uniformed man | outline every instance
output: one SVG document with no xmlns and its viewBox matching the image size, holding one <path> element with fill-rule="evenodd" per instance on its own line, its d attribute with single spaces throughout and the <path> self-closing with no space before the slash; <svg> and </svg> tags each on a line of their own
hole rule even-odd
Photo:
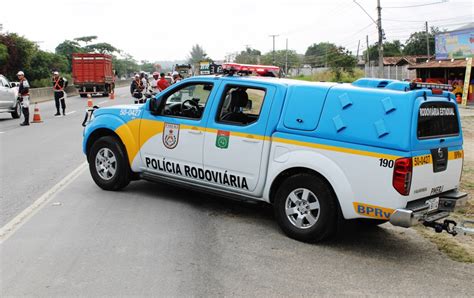
<svg viewBox="0 0 474 298">
<path fill-rule="evenodd" d="M 66 106 L 65 102 L 66 94 L 64 90 L 67 85 L 67 81 L 66 79 L 59 76 L 59 72 L 57 71 L 56 70 L 53 74 L 53 80 L 52 80 L 54 95 L 55 102 L 57 113 L 53 116 L 60 116 L 60 106 L 62 109 L 62 113 L 64 117 L 66 114 L 65 110 Z"/>
<path fill-rule="evenodd" d="M 141 79 L 139 74 L 135 74 L 134 80 L 132 82 L 130 88 L 131 95 L 135 98 L 135 104 L 139 103 L 141 100 L 143 96 L 143 93 L 142 93 L 144 89 L 143 81 Z"/>
<path fill-rule="evenodd" d="M 29 88 L 30 88 L 29 84 L 24 75 L 24 71 L 20 71 L 16 74 L 19 80 L 19 90 L 18 88 L 19 93 L 18 94 L 20 102 L 22 108 L 22 112 L 24 116 L 24 122 L 20 123 L 21 126 L 28 126 L 29 124 Z"/>
</svg>

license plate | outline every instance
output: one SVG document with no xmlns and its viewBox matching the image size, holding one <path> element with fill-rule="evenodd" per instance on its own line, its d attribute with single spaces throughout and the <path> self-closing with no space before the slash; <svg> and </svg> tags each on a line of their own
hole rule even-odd
<svg viewBox="0 0 474 298">
<path fill-rule="evenodd" d="M 437 210 L 439 205 L 439 197 L 434 198 L 430 199 L 429 199 L 424 202 L 429 206 L 428 211 L 429 212 Z"/>
</svg>

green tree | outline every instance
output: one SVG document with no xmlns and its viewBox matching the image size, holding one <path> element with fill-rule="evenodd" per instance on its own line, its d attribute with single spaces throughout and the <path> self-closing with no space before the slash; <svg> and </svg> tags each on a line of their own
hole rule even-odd
<svg viewBox="0 0 474 298">
<path fill-rule="evenodd" d="M 97 39 L 97 36 L 86 36 L 82 37 L 74 38 L 74 40 L 79 42 L 83 42 L 87 45 L 89 43 L 93 40 Z"/>
<path fill-rule="evenodd" d="M 426 31 L 418 31 L 420 32 L 415 32 L 410 35 L 409 39 L 405 42 L 404 53 L 406 55 L 427 55 L 426 38 Z M 428 32 L 430 54 L 435 54 L 435 35 L 441 32 L 438 27 L 431 27 L 429 34 Z"/>
<path fill-rule="evenodd" d="M 286 50 L 278 50 L 276 51 L 275 52 L 275 63 L 273 64 L 273 51 L 264 54 L 261 58 L 261 63 L 266 65 L 274 65 L 279 67 L 283 70 L 285 69 L 286 61 Z M 293 50 L 288 50 L 288 69 L 297 68 L 301 67 L 301 62 L 302 62 L 299 55 Z"/>
<path fill-rule="evenodd" d="M 259 64 L 260 62 L 261 56 L 261 52 L 258 50 L 247 47 L 246 50 L 242 51 L 236 56 L 235 61 L 236 63 L 249 64 Z"/>
<path fill-rule="evenodd" d="M 383 43 L 383 56 L 386 57 L 398 57 L 403 56 L 404 52 L 403 49 L 403 45 L 399 40 L 395 40 L 392 42 L 387 42 Z M 376 43 L 371 46 L 369 46 L 369 50 L 370 60 L 373 61 L 378 61 L 379 54 L 378 53 L 378 43 Z M 365 50 L 363 54 L 365 58 L 366 52 L 366 51 Z"/>
<path fill-rule="evenodd" d="M 32 58 L 31 63 L 35 67 L 31 67 L 28 71 L 28 78 L 32 81 L 46 79 L 51 76 L 52 71 L 59 71 L 63 73 L 67 72 L 68 65 L 67 58 L 63 56 L 52 53 L 46 52 L 41 50 L 37 50 L 34 54 Z"/>
<path fill-rule="evenodd" d="M 11 79 L 16 78 L 16 73 L 20 70 L 24 70 L 28 75 L 28 72 L 31 68 L 31 61 L 34 54 L 37 50 L 37 45 L 25 38 L 14 33 L 9 33 L 5 34 L 0 34 L 0 45 L 2 45 L 3 58 L 7 58 L 5 63 L 0 63 L 0 72 Z M 5 54 L 5 47 L 7 50 L 7 54 Z"/>
<path fill-rule="evenodd" d="M 120 50 L 108 43 L 96 43 L 98 44 L 93 44 L 85 46 L 84 48 L 86 51 L 87 52 L 93 52 L 97 53 L 106 54 L 120 53 Z"/>
<path fill-rule="evenodd" d="M 71 72 L 71 67 L 72 67 L 71 63 L 72 59 L 72 54 L 75 53 L 82 53 L 86 51 L 80 46 L 78 42 L 69 40 L 66 40 L 61 43 L 55 48 L 55 53 L 64 57 L 66 57 L 68 65 L 67 66 L 67 72 Z"/>
<path fill-rule="evenodd" d="M 190 52 L 188 59 L 188 63 L 194 65 L 202 61 L 211 61 L 211 60 L 205 52 L 203 48 L 198 44 L 197 44 L 193 46 Z"/>
<path fill-rule="evenodd" d="M 328 65 L 329 54 L 337 51 L 337 47 L 335 44 L 324 42 L 314 44 L 308 47 L 305 54 L 304 62 L 312 67 L 324 67 Z"/>
<path fill-rule="evenodd" d="M 0 44 L 0 65 L 6 65 L 6 64 L 8 60 L 9 55 L 8 53 L 8 49 L 6 45 L 2 44 Z"/>
<path fill-rule="evenodd" d="M 115 56 L 113 56 L 113 63 L 115 71 L 118 76 L 127 76 L 139 70 L 139 67 L 137 62 L 131 55 L 127 54 L 122 54 L 123 58 L 118 58 Z"/>
</svg>

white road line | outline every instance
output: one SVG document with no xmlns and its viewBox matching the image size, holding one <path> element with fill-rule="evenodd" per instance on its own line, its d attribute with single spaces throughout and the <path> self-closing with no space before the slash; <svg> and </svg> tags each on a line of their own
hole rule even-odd
<svg viewBox="0 0 474 298">
<path fill-rule="evenodd" d="M 30 219 L 39 211 L 61 191 L 65 188 L 79 176 L 87 167 L 88 163 L 85 161 L 45 193 L 40 197 L 31 205 L 24 210 L 9 222 L 0 229 L 0 245 L 5 241 L 12 235 L 24 224 Z"/>
<path fill-rule="evenodd" d="M 0 132 L 0 134 L 6 133 L 4 132 Z"/>
<path fill-rule="evenodd" d="M 100 104 L 98 105 L 103 104 L 109 101 L 110 100 L 106 100 L 102 101 L 97 104 Z"/>
<path fill-rule="evenodd" d="M 76 111 L 70 111 L 72 112 L 67 112 L 66 115 L 70 115 L 71 114 L 76 113 Z"/>
</svg>

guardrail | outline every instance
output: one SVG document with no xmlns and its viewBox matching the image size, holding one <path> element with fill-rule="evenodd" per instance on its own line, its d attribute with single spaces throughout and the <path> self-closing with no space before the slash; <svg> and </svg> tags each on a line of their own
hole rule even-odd
<svg viewBox="0 0 474 298">
<path fill-rule="evenodd" d="M 37 103 L 52 100 L 54 99 L 54 93 L 52 87 L 44 87 L 42 88 L 30 88 L 30 101 L 33 103 Z M 73 86 L 68 86 L 65 90 L 68 96 L 73 96 L 78 95 L 78 90 Z M 118 80 L 114 83 L 116 87 L 120 87 L 127 86 L 130 82 L 130 80 Z"/>
</svg>

